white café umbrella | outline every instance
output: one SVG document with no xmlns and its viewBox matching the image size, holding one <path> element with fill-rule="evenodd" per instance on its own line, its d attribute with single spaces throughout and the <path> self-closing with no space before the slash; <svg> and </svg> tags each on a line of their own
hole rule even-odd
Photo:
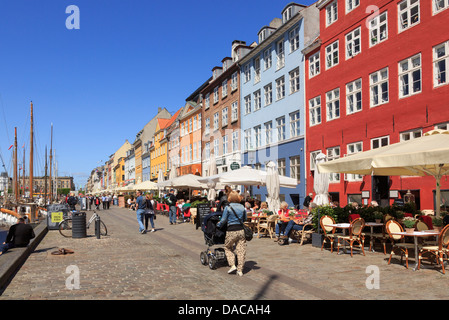
<svg viewBox="0 0 449 320">
<path fill-rule="evenodd" d="M 163 169 L 159 169 L 158 176 L 157 184 L 159 188 L 159 196 L 161 195 L 162 187 L 161 189 L 160 184 L 164 182 L 164 176 L 162 170 Z"/>
<path fill-rule="evenodd" d="M 212 176 L 199 179 L 200 182 L 205 183 L 213 182 L 222 184 L 251 186 L 252 185 L 266 186 L 267 172 L 265 171 L 254 169 L 249 166 L 245 166 L 239 169 L 226 172 Z M 293 188 L 297 188 L 297 181 L 296 179 L 284 176 L 279 176 L 280 187 Z"/>
<path fill-rule="evenodd" d="M 169 180 L 173 179 L 177 177 L 177 170 L 175 166 L 176 165 L 172 165 L 169 175 Z"/>
<path fill-rule="evenodd" d="M 279 175 L 274 162 L 271 161 L 266 164 L 267 168 L 266 185 L 268 195 L 267 200 L 268 208 L 274 213 L 278 212 L 280 208 L 280 200 L 279 196 L 280 192 L 280 182 Z"/>
<path fill-rule="evenodd" d="M 314 190 L 316 195 L 313 200 L 314 203 L 321 206 L 329 204 L 329 197 L 328 193 L 329 183 L 329 173 L 321 173 L 317 165 L 314 175 Z M 315 160 L 317 164 L 326 162 L 326 157 L 323 153 L 319 153 Z"/>
<path fill-rule="evenodd" d="M 436 183 L 436 216 L 439 217 L 441 196 L 440 191 L 440 183 L 442 176 L 449 174 L 449 131 L 445 130 L 434 130 L 425 133 L 422 137 L 359 153 L 343 158 L 324 163 L 318 165 L 320 172 L 351 173 L 365 175 L 394 176 L 434 176 Z"/>
<path fill-rule="evenodd" d="M 214 201 L 216 196 L 216 190 L 215 192 L 216 182 L 211 181 L 207 183 L 208 189 L 208 193 L 207 197 L 209 201 Z M 214 155 L 210 157 L 208 172 L 208 175 L 211 176 L 216 175 L 217 171 L 216 160 Z"/>
<path fill-rule="evenodd" d="M 151 181 L 145 181 L 143 182 L 138 184 L 134 186 L 133 190 L 157 190 L 157 184 Z"/>
</svg>

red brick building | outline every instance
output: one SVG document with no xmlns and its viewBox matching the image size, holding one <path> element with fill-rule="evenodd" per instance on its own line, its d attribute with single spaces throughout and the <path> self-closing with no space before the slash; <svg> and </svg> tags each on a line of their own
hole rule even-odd
<svg viewBox="0 0 449 320">
<path fill-rule="evenodd" d="M 424 133 L 435 128 L 449 128 L 449 79 L 447 75 L 449 64 L 449 28 L 445 27 L 449 19 L 449 2 L 440 0 L 373 0 L 368 3 L 358 0 L 319 0 L 316 5 L 320 10 L 320 36 L 304 50 L 306 57 L 306 126 L 307 192 L 313 192 L 314 157 L 320 152 L 326 154 L 329 160 L 418 137 Z M 384 205 L 391 204 L 398 194 L 399 198 L 409 190 L 415 195 L 416 203 L 420 209 L 434 209 L 435 180 L 431 177 L 385 177 L 332 174 L 329 189 L 332 199 L 343 206 L 350 202 L 368 203 L 374 199 Z M 443 198 L 449 206 L 449 182 L 443 177 L 441 186 Z"/>
</svg>

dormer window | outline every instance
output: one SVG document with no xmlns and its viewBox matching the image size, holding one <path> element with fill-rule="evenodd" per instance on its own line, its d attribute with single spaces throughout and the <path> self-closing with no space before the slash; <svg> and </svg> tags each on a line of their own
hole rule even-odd
<svg viewBox="0 0 449 320">
<path fill-rule="evenodd" d="M 265 39 L 267 36 L 267 30 L 266 29 L 262 30 L 259 34 L 259 43 L 260 43 L 265 40 Z"/>
<path fill-rule="evenodd" d="M 293 7 L 291 6 L 287 8 L 286 8 L 283 14 L 283 23 L 287 22 L 292 16 L 293 11 Z"/>
</svg>

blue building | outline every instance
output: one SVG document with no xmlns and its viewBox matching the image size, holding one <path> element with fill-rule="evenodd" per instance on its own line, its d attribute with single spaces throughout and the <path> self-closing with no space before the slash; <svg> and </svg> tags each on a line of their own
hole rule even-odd
<svg viewBox="0 0 449 320">
<path fill-rule="evenodd" d="M 295 189 L 281 188 L 280 193 L 281 201 L 286 201 L 291 206 L 302 206 L 306 188 L 305 163 L 305 92 L 304 57 L 302 50 L 311 42 L 319 36 L 319 10 L 313 5 L 308 7 L 294 3 L 289 3 L 282 12 L 282 19 L 278 18 L 273 19 L 269 25 L 261 28 L 258 34 L 258 44 L 246 55 L 238 61 L 240 68 L 240 92 L 242 151 L 242 164 L 265 170 L 265 164 L 272 160 L 277 164 L 278 170 L 281 175 L 292 177 L 298 179 L 298 185 Z M 252 195 L 264 202 L 267 193 L 265 187 L 252 187 Z"/>
</svg>

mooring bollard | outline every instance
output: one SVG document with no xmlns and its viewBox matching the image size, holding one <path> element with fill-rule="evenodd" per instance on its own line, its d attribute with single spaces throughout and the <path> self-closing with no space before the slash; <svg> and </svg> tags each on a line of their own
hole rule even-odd
<svg viewBox="0 0 449 320">
<path fill-rule="evenodd" d="M 100 218 L 98 215 L 95 220 L 95 232 L 97 239 L 100 239 Z"/>
</svg>

